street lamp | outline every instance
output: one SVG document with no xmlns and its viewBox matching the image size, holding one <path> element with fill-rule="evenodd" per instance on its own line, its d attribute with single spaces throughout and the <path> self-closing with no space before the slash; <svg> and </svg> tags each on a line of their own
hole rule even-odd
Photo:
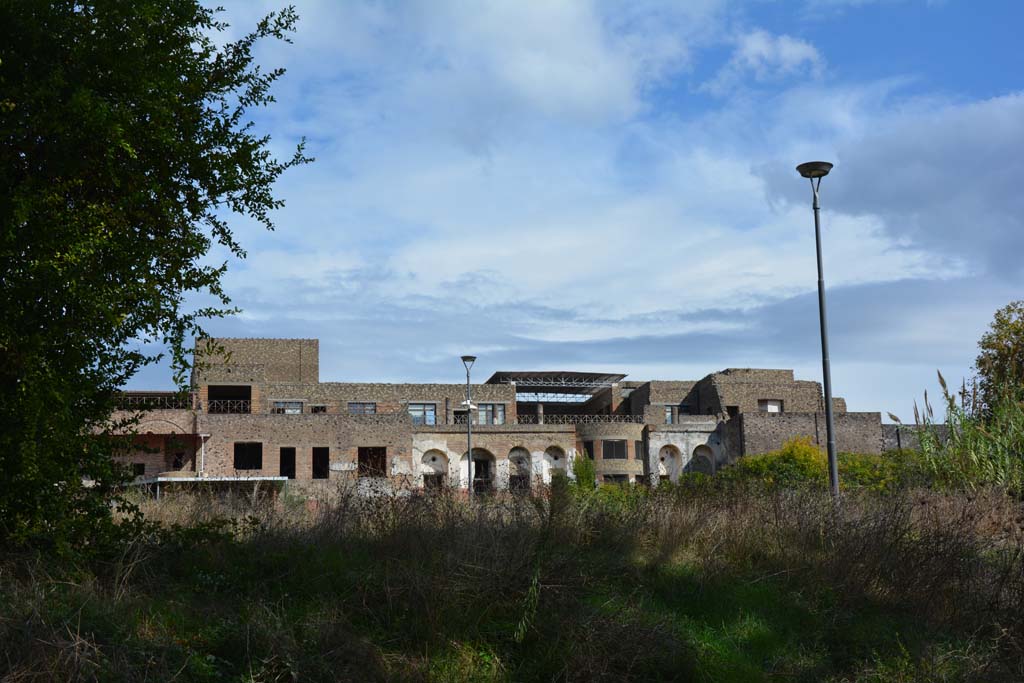
<svg viewBox="0 0 1024 683">
<path fill-rule="evenodd" d="M 471 355 L 463 355 L 461 358 L 466 370 L 466 400 L 467 446 L 468 496 L 471 498 L 473 494 L 473 471 L 472 448 L 472 424 L 473 406 L 471 400 L 470 371 L 477 358 Z"/>
<path fill-rule="evenodd" d="M 819 190 L 821 179 L 828 174 L 833 167 L 832 163 L 820 161 L 802 163 L 796 168 L 801 176 L 809 179 L 812 187 L 817 261 L 819 314 L 822 352 L 823 380 L 825 407 L 830 489 L 834 500 L 839 498 L 839 481 L 834 429 L 827 321 L 822 259 Z"/>
</svg>

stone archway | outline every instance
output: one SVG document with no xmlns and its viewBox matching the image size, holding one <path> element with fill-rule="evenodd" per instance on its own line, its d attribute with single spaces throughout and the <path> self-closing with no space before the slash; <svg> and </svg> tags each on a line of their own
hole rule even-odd
<svg viewBox="0 0 1024 683">
<path fill-rule="evenodd" d="M 508 457 L 509 467 L 509 479 L 508 488 L 513 491 L 527 491 L 531 488 L 532 476 L 532 458 L 530 452 L 526 449 L 522 447 L 515 447 L 510 450 Z"/>
<path fill-rule="evenodd" d="M 694 450 L 692 456 L 686 468 L 686 472 L 695 472 L 711 476 L 714 474 L 714 454 L 711 448 L 704 444 L 700 444 Z"/>
<path fill-rule="evenodd" d="M 437 449 L 432 449 L 425 452 L 421 458 L 420 467 L 420 472 L 422 477 L 424 490 L 437 490 L 443 488 L 449 467 L 448 457 L 445 453 Z"/>
<path fill-rule="evenodd" d="M 474 492 L 488 492 L 494 490 L 497 472 L 495 456 L 488 450 L 481 448 L 473 448 L 473 464 Z M 460 459 L 460 487 L 468 487 L 468 460 L 465 452 Z"/>
<path fill-rule="evenodd" d="M 669 481 L 673 483 L 677 482 L 679 477 L 681 466 L 681 452 L 676 446 L 669 444 L 661 447 L 658 458 L 658 472 L 660 481 Z"/>
<path fill-rule="evenodd" d="M 556 445 L 552 445 L 545 449 L 543 457 L 543 467 L 542 476 L 545 483 L 550 483 L 553 475 L 557 472 L 562 474 L 566 474 L 569 467 L 568 458 L 564 450 L 560 447 Z"/>
</svg>

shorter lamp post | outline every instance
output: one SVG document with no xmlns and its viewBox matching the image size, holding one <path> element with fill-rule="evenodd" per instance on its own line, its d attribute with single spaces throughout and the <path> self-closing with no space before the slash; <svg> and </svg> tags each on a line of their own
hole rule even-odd
<svg viewBox="0 0 1024 683">
<path fill-rule="evenodd" d="M 833 167 L 833 163 L 818 161 L 800 164 L 797 169 L 801 176 L 809 179 L 812 187 L 817 261 L 819 315 L 823 371 L 823 383 L 825 407 L 830 490 L 834 500 L 839 498 L 839 480 L 835 440 L 829 353 L 825 294 L 823 272 L 821 239 L 819 189 L 822 178 L 828 174 Z"/>
<path fill-rule="evenodd" d="M 468 495 L 471 498 L 473 494 L 473 471 L 472 448 L 472 426 L 473 406 L 471 398 L 470 371 L 477 358 L 471 355 L 464 355 L 461 358 L 466 370 L 466 400 L 464 404 L 466 408 L 467 438 L 467 461 L 468 483 L 467 487 Z"/>
</svg>

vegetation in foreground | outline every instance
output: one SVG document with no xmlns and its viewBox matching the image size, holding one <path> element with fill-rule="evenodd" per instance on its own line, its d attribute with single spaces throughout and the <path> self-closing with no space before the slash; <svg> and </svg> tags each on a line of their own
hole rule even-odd
<svg viewBox="0 0 1024 683">
<path fill-rule="evenodd" d="M 0 570 L 0 671 L 4 681 L 55 680 L 324 681 L 347 680 L 568 680 L 1014 681 L 1024 679 L 1024 580 L 1021 546 L 1024 511 L 1019 501 L 993 489 L 966 494 L 912 489 L 884 496 L 867 488 L 851 492 L 837 509 L 818 487 L 777 488 L 730 486 L 589 489 L 560 481 L 543 497 L 493 498 L 472 506 L 448 496 L 358 498 L 344 491 L 316 506 L 291 498 L 213 499 L 188 494 L 141 503 L 154 524 L 116 556 L 59 572 L 43 561 L 9 557 Z"/>
</svg>

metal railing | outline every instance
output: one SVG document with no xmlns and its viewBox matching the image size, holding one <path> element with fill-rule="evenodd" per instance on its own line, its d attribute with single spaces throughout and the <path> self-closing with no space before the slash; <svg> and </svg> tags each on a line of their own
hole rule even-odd
<svg viewBox="0 0 1024 683">
<path fill-rule="evenodd" d="M 611 424 L 615 423 L 634 424 L 644 424 L 644 417 L 640 415 L 602 415 L 586 414 L 564 415 L 555 414 L 551 415 L 544 415 L 542 424 L 537 415 L 518 415 L 516 423 L 522 425 L 550 424 L 554 425 L 563 424 Z"/>
<path fill-rule="evenodd" d="M 194 395 L 190 393 L 131 393 L 125 392 L 116 397 L 117 408 L 121 410 L 144 410 L 171 409 L 192 409 Z"/>
<path fill-rule="evenodd" d="M 239 399 L 215 399 L 207 401 L 207 412 L 211 414 L 230 414 L 251 413 L 251 400 Z"/>
</svg>

